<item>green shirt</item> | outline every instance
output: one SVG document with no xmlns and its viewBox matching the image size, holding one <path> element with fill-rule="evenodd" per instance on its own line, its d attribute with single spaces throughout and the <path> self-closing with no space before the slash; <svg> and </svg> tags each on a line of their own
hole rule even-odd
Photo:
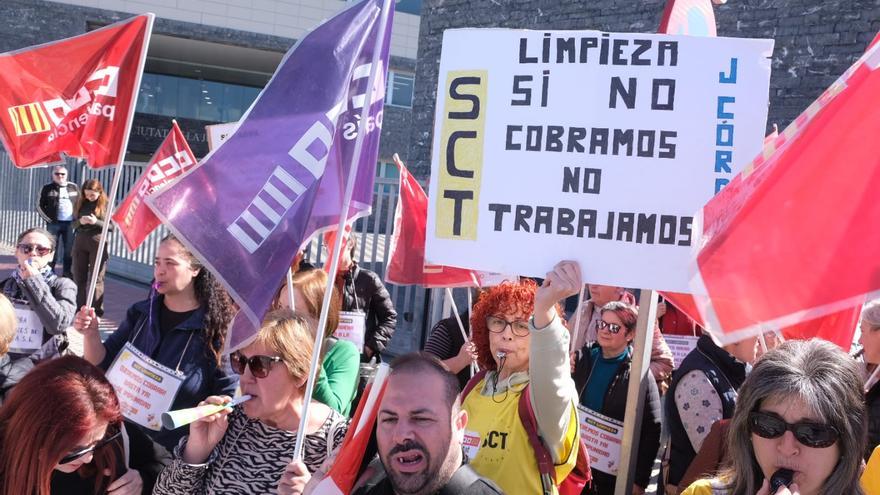
<svg viewBox="0 0 880 495">
<path fill-rule="evenodd" d="M 360 355 L 355 345 L 348 341 L 337 339 L 324 356 L 321 373 L 313 393 L 314 399 L 323 403 L 349 418 L 352 402 L 355 396 L 359 375 Z M 331 341 L 327 340 L 324 344 L 329 346 Z"/>
</svg>

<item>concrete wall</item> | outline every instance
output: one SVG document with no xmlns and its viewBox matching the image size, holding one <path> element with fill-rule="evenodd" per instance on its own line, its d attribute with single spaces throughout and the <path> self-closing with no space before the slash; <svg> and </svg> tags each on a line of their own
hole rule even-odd
<svg viewBox="0 0 880 495">
<path fill-rule="evenodd" d="M 715 8 L 719 36 L 754 38 L 774 38 L 776 42 L 772 65 L 769 124 L 778 123 L 781 130 L 802 111 L 861 55 L 880 27 L 880 0 L 728 0 L 728 4 Z M 444 29 L 470 27 L 497 27 L 531 29 L 593 29 L 615 32 L 656 32 L 666 0 L 427 0 L 422 10 L 409 166 L 420 179 L 429 176 L 438 66 Z"/>
</svg>

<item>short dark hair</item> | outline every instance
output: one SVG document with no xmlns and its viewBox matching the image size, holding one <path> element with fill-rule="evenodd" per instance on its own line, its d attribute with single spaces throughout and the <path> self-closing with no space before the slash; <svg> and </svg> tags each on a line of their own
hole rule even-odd
<svg viewBox="0 0 880 495">
<path fill-rule="evenodd" d="M 458 400 L 460 390 L 458 380 L 455 374 L 451 373 L 436 357 L 430 354 L 422 352 L 414 352 L 399 356 L 392 361 L 390 365 L 392 369 L 391 375 L 432 373 L 438 376 L 442 380 L 444 387 L 444 398 L 450 410 L 453 411 Z"/>
<path fill-rule="evenodd" d="M 50 244 L 50 248 L 54 251 L 56 247 L 56 239 L 54 235 L 47 230 L 42 228 L 37 227 L 33 227 L 26 230 L 19 235 L 16 242 L 21 243 L 24 237 L 32 233 L 40 234 L 44 236 L 48 239 Z"/>
</svg>

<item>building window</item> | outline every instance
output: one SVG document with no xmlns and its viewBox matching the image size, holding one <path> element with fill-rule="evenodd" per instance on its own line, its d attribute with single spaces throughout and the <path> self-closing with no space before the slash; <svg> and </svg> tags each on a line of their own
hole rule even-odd
<svg viewBox="0 0 880 495">
<path fill-rule="evenodd" d="M 142 79 L 137 105 L 137 112 L 215 122 L 234 122 L 239 120 L 257 97 L 261 89 L 254 87 L 174 76 L 164 74 L 144 73 Z"/>
<path fill-rule="evenodd" d="M 414 74 L 389 71 L 389 78 L 387 86 L 386 104 L 399 107 L 412 108 L 413 95 L 414 89 Z"/>
<path fill-rule="evenodd" d="M 376 176 L 377 178 L 392 179 L 399 179 L 399 170 L 397 166 L 393 163 L 389 162 L 377 162 L 377 171 Z"/>
</svg>

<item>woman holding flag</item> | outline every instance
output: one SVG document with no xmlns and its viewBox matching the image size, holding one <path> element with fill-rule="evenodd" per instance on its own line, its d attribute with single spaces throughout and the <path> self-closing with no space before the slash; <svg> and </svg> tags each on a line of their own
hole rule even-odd
<svg viewBox="0 0 880 495">
<path fill-rule="evenodd" d="M 282 474 L 292 459 L 312 353 L 312 339 L 307 320 L 288 309 L 270 311 L 265 318 L 256 339 L 248 346 L 229 355 L 233 370 L 239 374 L 242 394 L 251 398 L 242 404 L 205 417 L 191 424 L 189 436 L 183 439 L 175 451 L 175 461 L 161 473 L 153 495 L 275 493 Z M 303 461 L 311 473 L 317 470 L 330 454 L 342 441 L 347 429 L 346 418 L 323 404 L 312 401 L 308 408 L 309 418 L 303 449 Z M 227 396 L 210 396 L 202 404 L 226 404 L 232 400 Z"/>
<path fill-rule="evenodd" d="M 80 308 L 73 326 L 84 335 L 84 358 L 105 370 L 123 405 L 123 414 L 153 441 L 170 452 L 186 432 L 185 428 L 171 431 L 163 429 L 159 420 L 162 412 L 194 406 L 208 395 L 233 394 L 237 383 L 236 377 L 226 372 L 220 362 L 226 331 L 233 314 L 231 299 L 206 268 L 173 236 L 167 236 L 161 243 L 157 252 L 154 269 L 155 283 L 148 299 L 134 304 L 128 310 L 126 318 L 112 335 L 102 344 L 94 308 Z M 159 449 L 159 457 L 169 455 Z"/>
</svg>

